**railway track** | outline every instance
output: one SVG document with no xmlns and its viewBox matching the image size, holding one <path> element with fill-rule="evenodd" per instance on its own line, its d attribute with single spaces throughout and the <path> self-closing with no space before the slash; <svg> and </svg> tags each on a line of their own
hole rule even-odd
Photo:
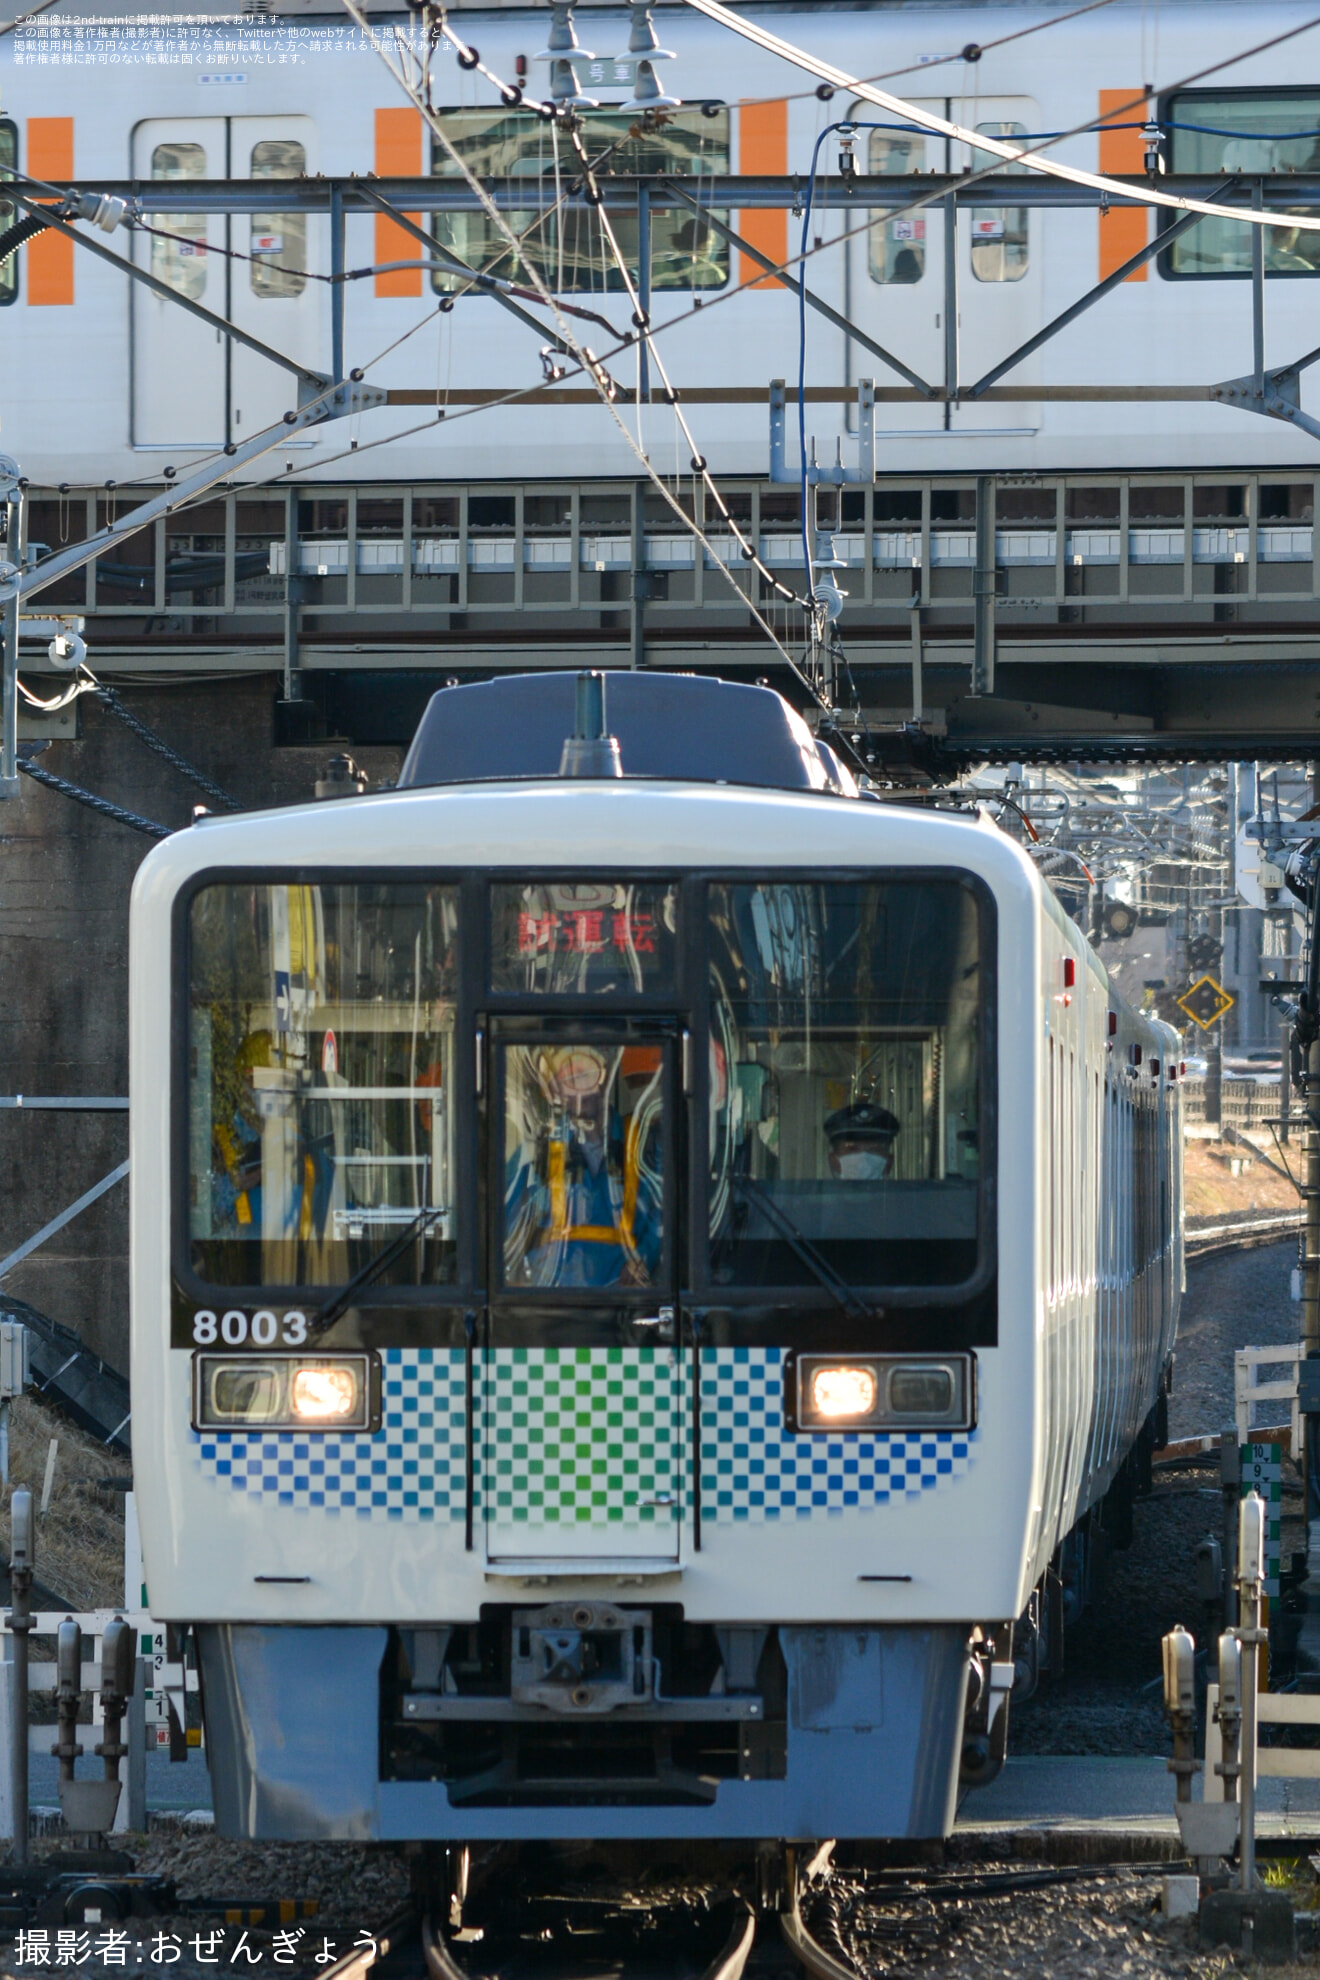
<svg viewBox="0 0 1320 1980">
<path fill-rule="evenodd" d="M 816 1851 L 804 1871 L 789 1860 L 792 1888 L 766 1888 L 763 1857 L 757 1897 L 741 1884 L 717 1894 L 700 1882 L 684 1890 L 650 1891 L 639 1885 L 609 1893 L 565 1885 L 538 1891 L 521 1885 L 514 1897 L 502 1877 L 490 1903 L 467 1905 L 450 1917 L 483 1918 L 483 1925 L 439 1923 L 434 1912 L 413 1913 L 398 1952 L 370 1969 L 371 1980 L 415 1980 L 420 1963 L 423 1980 L 744 1980 L 801 1980 L 863 1980 L 875 1963 L 854 1951 L 852 1926 L 861 1909 L 868 1940 L 911 1936 L 925 1942 L 956 1927 L 969 1906 L 1112 1879 L 1118 1870 L 1133 1882 L 1165 1874 L 1168 1863 L 1058 1867 L 946 1865 L 832 1874 L 827 1844 Z M 326 1980 L 367 1980 L 368 1969 L 344 1965 Z M 913 1907 L 925 1914 L 919 1927 L 913 1925 Z"/>
<path fill-rule="evenodd" d="M 1228 1221 L 1186 1230 L 1184 1240 L 1186 1252 L 1189 1257 L 1198 1257 L 1235 1249 L 1247 1249 L 1279 1241 L 1300 1232 L 1303 1222 L 1303 1214 L 1299 1211 L 1274 1214 L 1237 1221 Z"/>
</svg>

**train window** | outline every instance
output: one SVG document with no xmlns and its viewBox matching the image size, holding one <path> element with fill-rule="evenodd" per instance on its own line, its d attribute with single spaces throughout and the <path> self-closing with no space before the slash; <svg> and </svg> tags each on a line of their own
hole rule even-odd
<svg viewBox="0 0 1320 1980">
<path fill-rule="evenodd" d="M 656 995 L 675 990 L 677 892 L 671 883 L 605 881 L 494 883 L 491 890 L 491 990 L 501 994 L 610 995 Z"/>
<path fill-rule="evenodd" d="M 988 283 L 1015 282 L 1026 276 L 1029 261 L 1028 208 L 1009 207 L 998 209 L 973 208 L 970 218 L 970 257 L 973 276 L 979 281 Z M 996 138 L 1014 138 L 1026 135 L 1026 126 L 1017 121 L 978 122 L 977 133 Z"/>
<path fill-rule="evenodd" d="M 200 300 L 207 287 L 207 216 L 171 213 L 145 216 L 156 230 L 151 237 L 151 274 L 188 300 Z M 206 154 L 203 145 L 186 142 L 169 142 L 156 145 L 151 154 L 151 175 L 154 180 L 174 181 L 206 178 Z"/>
<path fill-rule="evenodd" d="M 13 122 L 0 118 L 0 185 L 17 170 L 17 129 Z M 0 306 L 15 302 L 18 289 L 18 255 L 11 255 L 4 262 L 0 262 Z M 0 232 L 12 225 L 16 217 L 14 201 L 0 198 Z"/>
<path fill-rule="evenodd" d="M 869 232 L 869 271 L 872 279 L 879 284 L 902 285 L 917 283 L 924 273 L 926 249 L 926 225 L 924 212 L 874 221 Z M 925 138 L 917 134 L 894 134 L 871 131 L 869 138 L 868 155 L 869 172 L 874 175 L 908 176 L 925 170 Z"/>
<path fill-rule="evenodd" d="M 250 278 L 253 295 L 263 298 L 295 297 L 306 288 L 307 222 L 303 213 L 252 214 L 250 224 Z M 306 175 L 305 146 L 295 141 L 278 139 L 258 141 L 252 148 L 249 173 L 253 179 L 296 178 Z"/>
<path fill-rule="evenodd" d="M 943 879 L 923 882 L 713 884 L 710 889 L 711 1273 L 717 1285 L 806 1285 L 825 1268 L 858 1285 L 947 1285 L 967 1281 L 977 1264 L 984 1019 L 983 942 L 976 897 L 968 887 Z"/>
<path fill-rule="evenodd" d="M 621 1045 L 556 1041 L 552 1043 L 502 1046 L 499 1075 L 505 1126 L 501 1256 L 504 1284 L 511 1288 L 647 1288 L 664 1282 L 664 1047 L 658 1043 Z"/>
<path fill-rule="evenodd" d="M 1277 89 L 1180 92 L 1164 100 L 1161 115 L 1169 130 L 1171 171 L 1202 176 L 1313 173 L 1320 169 L 1320 89 Z M 1202 278 L 1249 277 L 1251 265 L 1251 225 L 1233 220 L 1206 217 L 1180 236 L 1160 257 L 1165 276 Z M 1264 271 L 1270 276 L 1312 276 L 1320 272 L 1320 234 L 1273 226 L 1265 231 Z"/>
<path fill-rule="evenodd" d="M 578 174 L 576 154 L 557 126 L 523 111 L 458 109 L 442 112 L 446 137 L 478 177 L 528 181 L 528 208 L 506 213 L 507 224 L 522 242 L 516 257 L 485 214 L 437 214 L 433 223 L 435 238 L 468 264 L 507 278 L 524 280 L 531 269 L 557 294 L 618 291 L 625 286 L 594 209 L 576 204 L 557 208 L 557 192 Z M 607 156 L 610 173 L 697 179 L 730 170 L 730 122 L 728 108 L 718 107 L 711 117 L 702 108 L 666 114 L 661 127 L 638 135 L 634 116 L 607 108 L 582 114 L 582 135 L 590 158 Z M 654 210 L 651 219 L 651 290 L 714 289 L 726 286 L 730 275 L 730 246 L 695 212 Z M 619 213 L 611 222 L 623 258 L 635 279 L 638 251 L 638 219 Z M 458 169 L 439 142 L 433 147 L 432 172 L 452 178 Z M 466 278 L 436 268 L 432 286 L 441 293 L 461 287 Z"/>
<path fill-rule="evenodd" d="M 192 1269 L 209 1284 L 290 1287 L 341 1284 L 428 1212 L 419 1243 L 408 1246 L 383 1283 L 444 1283 L 453 1277 L 454 1030 L 457 910 L 455 889 L 417 883 L 295 885 L 246 882 L 206 886 L 191 901 L 188 978 L 189 1234 Z"/>
</svg>

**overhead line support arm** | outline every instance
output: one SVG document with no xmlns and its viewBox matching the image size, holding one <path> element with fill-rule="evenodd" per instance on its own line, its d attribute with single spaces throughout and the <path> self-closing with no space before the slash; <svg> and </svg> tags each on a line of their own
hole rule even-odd
<svg viewBox="0 0 1320 1980">
<path fill-rule="evenodd" d="M 309 370 L 281 352 L 263 343 L 228 320 L 215 314 L 142 268 L 78 230 L 7 181 L 4 197 L 17 200 L 35 214 L 40 214 L 46 226 L 59 232 L 164 299 L 183 308 L 224 335 L 252 349 L 255 353 L 297 377 L 301 386 L 309 386 L 317 394 L 330 382 L 324 375 Z"/>
<path fill-rule="evenodd" d="M 560 352 L 569 351 L 552 327 L 543 323 L 505 293 L 495 278 L 485 276 L 409 218 L 367 182 L 359 182 L 361 190 L 377 209 L 387 215 L 394 223 L 424 246 L 437 261 L 452 273 L 472 282 L 478 293 L 491 295 L 501 307 Z"/>
<path fill-rule="evenodd" d="M 961 396 L 967 400 L 977 399 L 991 386 L 1055 336 L 1154 257 L 1162 252 L 1179 236 L 1198 222 L 1200 216 L 1188 213 L 1157 235 L 1112 273 L 1077 300 L 964 391 Z"/>
<path fill-rule="evenodd" d="M 792 293 L 802 296 L 807 305 L 901 376 L 926 397 L 935 398 L 936 389 L 856 325 L 742 236 L 702 201 L 691 195 L 671 181 L 661 183 L 702 217 L 703 221 L 777 280 Z"/>
</svg>

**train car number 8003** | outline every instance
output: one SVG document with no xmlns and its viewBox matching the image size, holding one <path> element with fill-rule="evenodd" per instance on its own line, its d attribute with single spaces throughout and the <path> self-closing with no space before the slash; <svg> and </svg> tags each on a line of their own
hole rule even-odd
<svg viewBox="0 0 1320 1980">
<path fill-rule="evenodd" d="M 199 1310 L 194 1314 L 192 1332 L 194 1344 L 210 1347 L 218 1342 L 235 1347 L 250 1345 L 258 1347 L 299 1346 L 306 1341 L 308 1324 L 305 1313 L 294 1311 L 286 1313 L 281 1320 L 270 1310 L 260 1310 L 250 1317 L 242 1311 L 230 1310 L 220 1315 L 211 1310 Z"/>
</svg>

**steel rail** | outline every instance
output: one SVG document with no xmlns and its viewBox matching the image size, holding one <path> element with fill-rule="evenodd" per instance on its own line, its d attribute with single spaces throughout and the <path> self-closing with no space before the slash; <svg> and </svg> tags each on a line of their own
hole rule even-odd
<svg viewBox="0 0 1320 1980">
<path fill-rule="evenodd" d="M 786 1944 L 814 1980 L 861 1980 L 857 1968 L 839 1961 L 820 1944 L 805 1925 L 800 1911 L 800 1890 L 794 1887 L 790 1906 L 779 1913 L 780 1930 Z"/>
<path fill-rule="evenodd" d="M 735 1906 L 735 1917 L 727 1939 L 712 1961 L 694 1980 L 741 1980 L 756 1937 L 757 1915 L 744 1900 Z M 437 1930 L 429 1915 L 422 1919 L 420 1931 L 423 1957 L 428 1980 L 473 1980 L 473 1976 L 459 1963 L 450 1950 L 441 1931 Z M 329 1969 L 325 1980 L 332 1980 L 338 1969 Z M 847 1980 L 856 1980 L 856 1976 L 850 1974 Z"/>
<path fill-rule="evenodd" d="M 378 1962 L 383 1961 L 417 1932 L 417 1922 L 415 1910 L 410 1905 L 390 1918 L 379 1934 L 369 1934 L 371 1944 L 357 1947 L 334 1963 L 324 1968 L 319 1980 L 364 1980 Z"/>
<path fill-rule="evenodd" d="M 1239 1223 L 1204 1227 L 1184 1231 L 1184 1245 L 1188 1256 L 1208 1255 L 1217 1251 L 1246 1248 L 1284 1239 L 1303 1230 L 1304 1214 L 1301 1210 Z"/>
</svg>

